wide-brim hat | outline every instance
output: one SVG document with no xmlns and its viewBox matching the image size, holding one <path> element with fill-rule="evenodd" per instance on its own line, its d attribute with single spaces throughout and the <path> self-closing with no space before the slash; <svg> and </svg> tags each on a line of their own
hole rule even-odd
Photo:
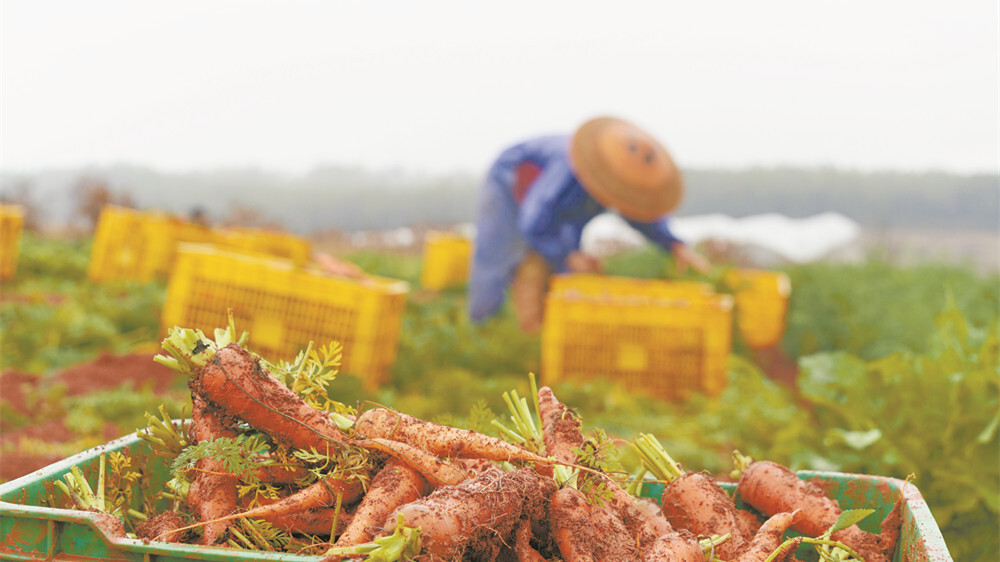
<svg viewBox="0 0 1000 562">
<path fill-rule="evenodd" d="M 621 119 L 610 117 L 600 117 L 585 122 L 572 135 L 569 152 L 570 164 L 577 178 L 588 193 L 600 204 L 618 211 L 627 218 L 642 222 L 651 222 L 678 207 L 683 195 L 683 182 L 680 172 L 667 151 L 656 139 L 638 127 Z"/>
</svg>

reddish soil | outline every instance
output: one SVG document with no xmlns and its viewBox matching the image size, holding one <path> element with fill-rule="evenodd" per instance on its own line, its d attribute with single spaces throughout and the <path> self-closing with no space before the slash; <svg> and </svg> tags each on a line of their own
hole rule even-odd
<svg viewBox="0 0 1000 562">
<path fill-rule="evenodd" d="M 44 396 L 46 392 L 61 392 L 65 388 L 65 396 L 76 396 L 92 392 L 111 389 L 131 383 L 135 389 L 145 384 L 151 384 L 155 393 L 164 393 L 175 383 L 177 375 L 171 370 L 153 361 L 152 352 L 117 356 L 105 354 L 88 363 L 73 366 L 53 375 L 43 376 L 24 373 L 11 369 L 0 374 L 0 406 L 29 417 L 33 414 L 29 396 Z M 23 438 L 52 443 L 63 443 L 71 441 L 76 437 L 75 432 L 65 426 L 62 420 L 54 419 L 15 428 L 5 427 L 11 424 L 0 424 L 0 481 L 7 481 L 37 470 L 61 459 L 62 455 L 26 454 L 10 449 Z M 109 427 L 106 436 L 109 440 L 119 436 L 117 428 Z"/>
</svg>

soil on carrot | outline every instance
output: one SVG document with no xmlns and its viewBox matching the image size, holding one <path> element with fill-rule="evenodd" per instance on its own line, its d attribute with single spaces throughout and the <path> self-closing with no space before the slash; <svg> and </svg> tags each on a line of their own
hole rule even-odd
<svg viewBox="0 0 1000 562">
<path fill-rule="evenodd" d="M 177 373 L 153 361 L 153 352 L 122 355 L 104 354 L 90 362 L 73 366 L 57 373 L 39 376 L 10 369 L 0 374 L 0 407 L 12 415 L 0 417 L 0 481 L 7 481 L 30 473 L 64 458 L 64 454 L 47 451 L 45 445 L 71 442 L 78 437 L 75 431 L 67 427 L 62 419 L 51 419 L 25 425 L 10 423 L 11 418 L 31 418 L 37 415 L 35 399 L 44 399 L 47 395 L 74 397 L 131 384 L 134 389 L 150 384 L 155 393 L 163 393 L 177 383 Z M 109 440 L 122 436 L 122 430 L 108 423 L 104 432 L 105 439 Z M 19 446 L 25 439 L 37 445 L 27 450 Z"/>
</svg>

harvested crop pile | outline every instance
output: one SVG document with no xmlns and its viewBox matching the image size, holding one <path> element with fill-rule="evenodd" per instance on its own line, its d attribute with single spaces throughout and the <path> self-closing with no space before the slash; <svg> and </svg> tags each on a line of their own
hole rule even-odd
<svg viewBox="0 0 1000 562">
<path fill-rule="evenodd" d="M 227 329 L 216 331 L 214 341 L 197 331 L 174 329 L 156 360 L 188 376 L 193 408 L 187 431 L 160 411 L 139 434 L 158 456 L 170 462 L 170 478 L 164 489 L 143 489 L 141 502 L 102 486 L 95 495 L 79 474 L 56 484 L 79 509 L 97 510 L 122 523 L 126 532 L 143 540 L 318 555 L 324 560 L 523 560 L 527 561 L 710 560 L 791 560 L 799 545 L 810 545 L 840 560 L 882 560 L 891 554 L 900 519 L 887 516 L 882 535 L 860 534 L 855 524 L 864 514 L 840 510 L 835 503 L 770 462 L 749 465 L 739 486 L 745 501 L 757 511 L 738 509 L 732 497 L 704 474 L 683 471 L 648 434 L 633 442 L 647 472 L 666 485 L 659 503 L 636 496 L 635 476 L 629 477 L 617 463 L 611 441 L 600 431 L 584 435 L 579 418 L 546 387 L 532 389 L 531 400 L 506 395 L 514 428 L 495 421 L 502 438 L 418 419 L 380 406 L 358 412 L 329 398 L 326 388 L 338 368 L 338 347 L 308 348 L 295 361 L 274 365 L 251 353 L 231 322 Z M 107 481 L 126 490 L 141 477 L 125 456 L 112 457 Z M 784 540 L 784 532 L 791 525 L 807 536 Z M 775 494 L 788 494 L 782 501 L 767 500 Z"/>
</svg>

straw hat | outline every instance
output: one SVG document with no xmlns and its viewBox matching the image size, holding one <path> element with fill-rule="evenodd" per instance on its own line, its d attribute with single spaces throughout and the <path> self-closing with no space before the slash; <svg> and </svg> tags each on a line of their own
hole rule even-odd
<svg viewBox="0 0 1000 562">
<path fill-rule="evenodd" d="M 576 176 L 589 194 L 602 205 L 615 209 L 628 218 L 642 222 L 651 222 L 677 207 L 683 195 L 683 184 L 680 172 L 664 147 L 654 138 L 636 126 L 623 120 L 610 117 L 601 117 L 585 122 L 572 136 L 569 153 L 570 164 Z"/>
</svg>

